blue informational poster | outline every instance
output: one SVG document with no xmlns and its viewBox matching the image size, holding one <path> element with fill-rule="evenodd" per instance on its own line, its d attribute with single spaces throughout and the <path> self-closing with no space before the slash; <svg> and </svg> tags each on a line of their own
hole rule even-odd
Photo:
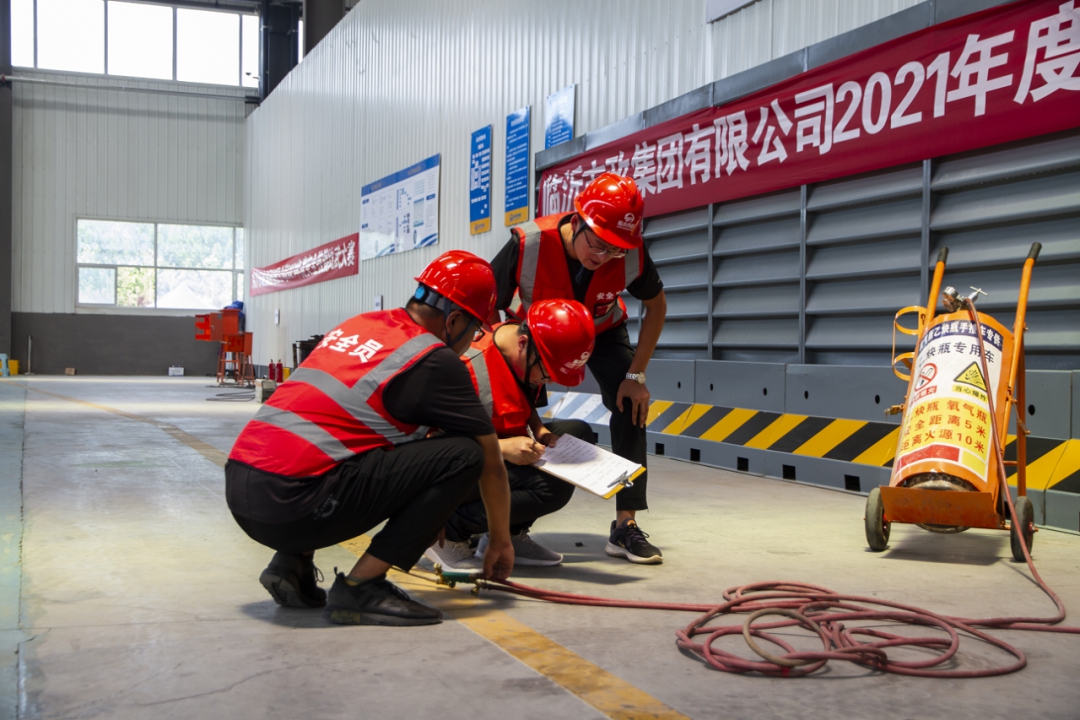
<svg viewBox="0 0 1080 720">
<path fill-rule="evenodd" d="M 530 145 L 530 106 L 525 107 L 508 115 L 506 121 L 506 159 L 505 226 L 509 227 L 525 222 L 529 215 L 529 167 Z"/>
<path fill-rule="evenodd" d="M 574 138 L 575 85 L 570 85 L 557 92 L 547 96 L 545 112 L 545 149 L 550 148 Z"/>
<path fill-rule="evenodd" d="M 469 178 L 470 213 L 470 231 L 473 235 L 489 231 L 491 227 L 491 175 L 492 153 L 492 126 L 489 125 L 472 133 L 471 142 Z"/>
<path fill-rule="evenodd" d="M 361 191 L 360 232 L 360 255 L 363 260 L 432 245 L 438 243 L 438 227 L 440 155 L 435 155 L 405 169 L 363 187 Z"/>
</svg>

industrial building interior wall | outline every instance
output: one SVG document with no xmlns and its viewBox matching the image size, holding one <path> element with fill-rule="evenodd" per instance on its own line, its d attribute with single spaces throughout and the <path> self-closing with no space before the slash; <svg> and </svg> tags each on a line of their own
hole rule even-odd
<svg viewBox="0 0 1080 720">
<path fill-rule="evenodd" d="M 244 91 L 238 88 L 18 69 L 19 76 L 69 83 L 103 86 L 144 87 L 150 89 L 237 95 L 237 100 L 201 99 L 194 97 L 14 83 L 14 260 L 13 311 L 33 313 L 76 313 L 76 218 L 242 225 L 243 221 Z"/>
<path fill-rule="evenodd" d="M 431 156 L 441 154 L 439 246 L 361 262 L 359 276 L 255 297 L 249 301 L 249 329 L 254 329 L 254 362 L 291 357 L 291 343 L 328 329 L 353 314 L 373 309 L 375 296 L 382 296 L 385 308 L 399 306 L 412 291 L 412 277 L 441 250 L 463 247 L 490 259 L 509 236 L 503 224 L 505 117 L 524 106 L 532 107 L 531 150 L 543 149 L 543 113 L 545 96 L 576 83 L 576 135 L 606 126 L 729 75 L 917 4 L 912 0 L 762 0 L 716 22 L 705 24 L 705 1 L 542 3 L 456 0 L 437 4 L 375 0 L 358 4 L 334 30 L 315 47 L 248 120 L 248 156 L 245 174 L 247 253 L 249 267 L 262 267 L 359 230 L 361 187 Z M 474 236 L 469 235 L 468 186 L 470 132 L 490 124 L 493 128 L 492 197 L 493 230 Z"/>
<path fill-rule="evenodd" d="M 942 247 L 950 250 L 945 282 L 963 290 L 980 286 L 987 294 L 978 305 L 1011 328 L 1019 293 L 1020 269 L 1033 241 L 1042 245 L 1028 302 L 1026 352 L 1028 369 L 1070 371 L 1080 366 L 1080 180 L 1080 131 L 1074 130 L 703 207 L 647 220 L 644 234 L 668 294 L 668 320 L 655 356 L 663 358 L 729 360 L 764 363 L 888 366 L 892 360 L 893 316 L 900 308 L 926 304 L 931 264 Z M 631 336 L 636 337 L 638 305 L 631 301 Z M 910 339 L 900 334 L 897 353 L 911 349 Z"/>
<path fill-rule="evenodd" d="M 76 322 L 75 313 L 104 312 L 77 304 L 76 223 L 78 219 L 133 220 L 239 226 L 243 223 L 244 89 L 237 88 L 16 68 L 18 76 L 66 84 L 64 86 L 14 82 L 13 312 L 15 329 L 12 355 L 26 367 L 27 335 L 35 333 L 37 372 L 60 371 L 72 365 L 107 367 L 116 372 L 141 372 L 144 364 L 126 366 L 109 352 L 110 363 L 95 362 L 83 341 L 109 342 L 108 338 L 88 337 L 104 330 L 125 337 L 143 337 L 143 353 L 160 346 L 175 347 L 168 338 L 180 331 L 193 341 L 190 313 L 132 308 L 109 308 L 109 320 L 90 324 Z M 207 355 L 189 348 L 190 354 L 164 356 L 152 366 L 163 374 L 170 363 Z M 159 93 L 77 88 L 70 84 L 153 89 Z M 186 93 L 236 95 L 236 99 L 207 99 L 166 93 L 179 90 Z M 50 337 L 63 356 L 48 359 L 43 353 Z M 145 317 L 163 314 L 174 315 L 146 324 Z"/>
</svg>

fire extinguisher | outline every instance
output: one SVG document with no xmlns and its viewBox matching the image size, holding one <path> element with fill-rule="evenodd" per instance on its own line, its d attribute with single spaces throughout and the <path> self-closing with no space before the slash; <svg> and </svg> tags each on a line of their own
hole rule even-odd
<svg viewBox="0 0 1080 720">
<path fill-rule="evenodd" d="M 280 360 L 275 363 L 275 374 L 274 378 L 275 382 L 279 383 L 283 382 L 283 364 Z"/>
</svg>

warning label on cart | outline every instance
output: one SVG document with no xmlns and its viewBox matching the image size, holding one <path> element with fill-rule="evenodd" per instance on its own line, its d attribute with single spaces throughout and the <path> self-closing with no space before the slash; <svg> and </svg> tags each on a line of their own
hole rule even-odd
<svg viewBox="0 0 1080 720">
<path fill-rule="evenodd" d="M 977 364 L 973 361 L 966 369 L 955 378 L 956 382 L 973 386 L 985 392 L 987 390 L 985 381 Z"/>
<path fill-rule="evenodd" d="M 987 394 L 989 387 L 997 395 L 1002 367 L 1002 356 L 1011 349 L 1011 340 L 989 324 L 993 320 L 983 319 L 982 345 L 990 378 L 989 384 L 981 368 L 980 347 L 975 325 L 971 322 L 951 319 L 960 315 L 943 316 L 924 334 L 914 369 L 915 382 L 903 419 L 894 466 L 894 474 L 903 477 L 932 469 L 967 479 L 978 484 L 986 483 L 989 456 L 992 446 L 992 426 Z"/>
</svg>

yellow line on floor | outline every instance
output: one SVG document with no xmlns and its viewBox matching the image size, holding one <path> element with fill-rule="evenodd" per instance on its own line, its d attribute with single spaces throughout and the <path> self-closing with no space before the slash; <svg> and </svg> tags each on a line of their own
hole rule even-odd
<svg viewBox="0 0 1080 720">
<path fill-rule="evenodd" d="M 683 715 L 654 697 L 612 674 L 505 613 L 494 609 L 460 589 L 437 588 L 416 576 L 392 570 L 390 576 L 394 582 L 414 593 L 546 678 L 557 684 L 606 716 L 618 720 L 690 720 Z M 363 536 L 340 544 L 357 556 L 363 555 L 371 540 Z"/>
<path fill-rule="evenodd" d="M 690 719 L 650 695 L 585 659 L 500 611 L 490 609 L 463 592 L 456 592 L 453 597 L 410 574 L 392 571 L 394 581 L 415 592 L 425 595 L 425 599 L 449 614 L 464 625 L 534 670 L 559 685 L 608 717 L 618 720 L 686 720 Z M 35 392 L 113 414 L 156 427 L 221 467 L 225 464 L 228 455 L 173 425 L 103 405 L 35 388 L 23 383 L 15 383 Z M 359 558 L 370 544 L 370 537 L 361 536 L 339 544 Z"/>
<path fill-rule="evenodd" d="M 196 451 L 220 467 L 224 467 L 228 454 L 169 423 L 160 421 L 111 407 L 48 391 L 23 383 L 4 381 L 20 385 L 28 390 L 91 408 L 114 414 L 125 418 L 153 426 L 165 432 L 178 441 Z"/>
</svg>

